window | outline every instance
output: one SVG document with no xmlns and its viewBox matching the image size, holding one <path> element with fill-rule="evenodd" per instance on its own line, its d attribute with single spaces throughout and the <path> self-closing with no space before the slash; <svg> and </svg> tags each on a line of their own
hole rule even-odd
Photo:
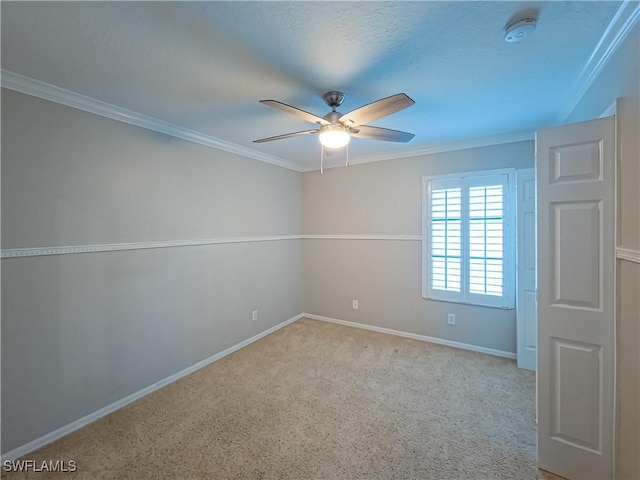
<svg viewBox="0 0 640 480">
<path fill-rule="evenodd" d="M 513 231 L 515 212 L 513 206 L 514 170 L 499 170 L 452 176 L 423 177 L 423 298 L 506 308 L 514 308 L 515 246 Z"/>
</svg>

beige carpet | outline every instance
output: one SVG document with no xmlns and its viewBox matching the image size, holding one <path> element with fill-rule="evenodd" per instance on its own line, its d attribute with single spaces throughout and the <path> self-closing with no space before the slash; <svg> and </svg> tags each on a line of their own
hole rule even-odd
<svg viewBox="0 0 640 480">
<path fill-rule="evenodd" d="M 3 478 L 154 479 L 530 479 L 545 478 L 535 467 L 534 374 L 516 368 L 514 361 L 393 336 L 303 319 L 26 457 L 37 460 L 76 460 L 78 469 L 75 473 L 3 474 Z"/>
</svg>

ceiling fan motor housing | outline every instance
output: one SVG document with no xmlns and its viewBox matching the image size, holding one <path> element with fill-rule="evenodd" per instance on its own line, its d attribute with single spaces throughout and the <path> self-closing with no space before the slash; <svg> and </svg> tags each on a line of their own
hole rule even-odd
<svg viewBox="0 0 640 480">
<path fill-rule="evenodd" d="M 337 110 L 332 110 L 332 111 L 326 114 L 323 118 L 329 122 L 335 125 L 339 123 L 338 120 L 342 117 L 342 113 L 335 111 Z"/>
</svg>

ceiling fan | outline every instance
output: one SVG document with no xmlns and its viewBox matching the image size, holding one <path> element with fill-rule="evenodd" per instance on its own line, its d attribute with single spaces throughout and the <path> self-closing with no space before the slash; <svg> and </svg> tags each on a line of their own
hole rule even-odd
<svg viewBox="0 0 640 480">
<path fill-rule="evenodd" d="M 346 114 L 342 114 L 336 110 L 344 101 L 345 93 L 337 91 L 328 91 L 323 96 L 324 101 L 333 110 L 322 117 L 318 116 L 300 109 L 275 100 L 259 100 L 264 104 L 293 115 L 312 123 L 318 124 L 321 128 L 296 132 L 254 140 L 254 143 L 261 143 L 310 134 L 319 134 L 320 143 L 327 148 L 333 149 L 340 148 L 348 144 L 351 137 L 396 142 L 409 142 L 415 134 L 373 126 L 364 124 L 392 114 L 412 105 L 416 102 L 405 94 L 401 93 L 384 98 L 358 108 Z"/>
</svg>

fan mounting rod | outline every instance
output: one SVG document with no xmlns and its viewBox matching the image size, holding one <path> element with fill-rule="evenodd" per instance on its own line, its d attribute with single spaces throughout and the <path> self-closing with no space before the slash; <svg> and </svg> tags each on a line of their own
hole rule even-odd
<svg viewBox="0 0 640 480">
<path fill-rule="evenodd" d="M 345 96 L 344 92 L 336 91 L 331 91 L 324 93 L 323 98 L 326 104 L 334 111 L 343 103 Z"/>
</svg>

